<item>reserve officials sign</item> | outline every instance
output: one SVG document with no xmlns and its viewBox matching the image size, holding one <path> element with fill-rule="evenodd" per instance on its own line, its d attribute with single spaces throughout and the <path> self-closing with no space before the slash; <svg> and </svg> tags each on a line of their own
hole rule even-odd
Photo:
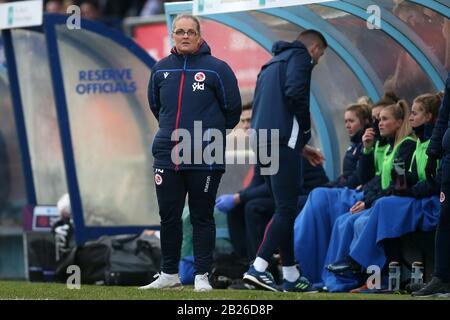
<svg viewBox="0 0 450 320">
<path fill-rule="evenodd" d="M 332 1 L 334 0 L 193 0 L 193 15 L 203 15 L 221 13 L 254 10 L 269 8 L 283 7 L 296 5 L 300 5 Z"/>
<path fill-rule="evenodd" d="M 30 1 L 25 1 L 15 2 L 0 4 L 0 30 L 5 29 L 17 28 L 24 27 L 37 26 L 42 25 L 43 21 L 43 0 L 34 0 Z"/>
</svg>

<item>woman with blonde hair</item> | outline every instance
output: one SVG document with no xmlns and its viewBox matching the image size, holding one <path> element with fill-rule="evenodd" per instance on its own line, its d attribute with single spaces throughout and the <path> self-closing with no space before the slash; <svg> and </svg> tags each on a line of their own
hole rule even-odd
<svg viewBox="0 0 450 320">
<path fill-rule="evenodd" d="M 354 233 L 353 225 L 357 219 L 371 207 L 375 201 L 385 195 L 385 193 L 396 181 L 393 180 L 394 165 L 402 166 L 405 173 L 405 180 L 408 185 L 412 185 L 416 182 L 415 175 L 404 169 L 410 167 L 416 144 L 415 137 L 412 131 L 409 121 L 410 110 L 406 101 L 401 100 L 396 103 L 386 106 L 381 110 L 379 127 L 381 136 L 387 139 L 388 147 L 385 151 L 380 174 L 365 185 L 364 194 L 360 199 L 353 204 L 349 211 L 339 216 L 334 223 L 327 254 L 325 261 L 326 270 L 324 270 L 322 276 L 325 285 L 330 291 L 335 292 L 345 291 L 347 288 L 347 283 L 338 279 L 328 271 L 339 273 L 341 269 L 350 270 L 354 272 L 358 272 L 361 266 L 347 257 L 345 253 L 348 252 L 348 248 Z M 369 154 L 373 152 L 375 141 L 375 137 L 374 132 L 368 130 L 363 137 L 364 153 Z M 375 163 L 374 157 L 367 157 L 361 159 L 360 163 L 362 168 L 374 171 Z M 341 261 L 342 257 L 346 258 Z"/>
<path fill-rule="evenodd" d="M 390 261 L 401 261 L 401 248 L 398 238 L 403 235 L 417 230 L 430 231 L 436 227 L 439 210 L 439 200 L 437 196 L 439 192 L 439 183 L 435 181 L 427 181 L 425 174 L 425 166 L 428 158 L 426 152 L 437 116 L 441 99 L 438 94 L 425 94 L 415 98 L 408 121 L 417 138 L 416 146 L 410 165 L 404 168 L 407 173 L 407 185 L 401 185 L 394 175 L 394 180 L 383 192 L 384 196 L 377 201 L 372 208 L 359 215 L 356 220 L 346 225 L 346 234 L 338 235 L 338 230 L 334 233 L 329 252 L 329 257 L 337 259 L 347 254 L 345 258 L 328 266 L 327 269 L 339 275 L 329 275 L 328 280 L 332 288 L 342 291 L 352 289 L 358 285 L 358 277 L 353 277 L 348 274 L 344 277 L 340 276 L 349 270 L 356 272 L 375 264 L 383 269 L 383 274 L 387 274 L 387 266 Z M 409 131 L 405 125 L 403 133 L 399 129 L 396 135 L 399 140 L 405 140 Z M 340 252 L 331 253 L 331 249 L 340 247 Z M 400 112 L 392 107 L 390 113 Z M 395 214 L 391 211 L 395 207 Z"/>
<path fill-rule="evenodd" d="M 355 190 L 361 183 L 357 170 L 358 162 L 362 154 L 362 138 L 364 131 L 372 125 L 372 119 L 371 109 L 368 105 L 360 103 L 355 103 L 347 106 L 344 115 L 344 119 L 345 127 L 349 135 L 350 143 L 345 153 L 342 164 L 342 174 L 322 187 L 313 189 L 309 194 L 301 197 L 298 202 L 298 210 L 300 213 L 297 217 L 294 224 L 294 252 L 297 262 L 300 263 L 302 270 L 312 282 L 316 283 L 319 281 L 329 239 L 334 221 L 340 212 L 345 212 L 345 209 L 341 210 L 341 203 L 345 202 L 342 198 L 353 197 L 353 194 L 361 192 Z M 344 208 L 348 208 L 352 205 L 346 206 L 344 203 Z M 333 206 L 337 203 L 337 207 Z"/>
</svg>

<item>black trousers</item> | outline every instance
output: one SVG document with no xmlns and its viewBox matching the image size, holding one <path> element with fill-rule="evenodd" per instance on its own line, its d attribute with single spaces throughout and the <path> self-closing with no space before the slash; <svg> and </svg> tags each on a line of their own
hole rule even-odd
<svg viewBox="0 0 450 320">
<path fill-rule="evenodd" d="M 274 199 L 276 208 L 273 216 L 268 224 L 262 241 L 257 253 L 258 256 L 267 261 L 269 261 L 276 249 L 279 248 L 283 266 L 292 266 L 295 264 L 294 251 L 294 224 L 297 213 L 298 199 L 301 193 L 301 189 L 303 182 L 303 165 L 299 151 L 296 151 L 286 146 L 281 145 L 279 151 L 279 170 L 275 174 L 264 176 L 265 180 L 269 187 Z"/>
<path fill-rule="evenodd" d="M 440 196 L 441 202 L 440 216 L 436 232 L 435 245 L 435 266 L 434 275 L 446 282 L 450 282 L 450 198 L 450 154 L 448 153 L 442 158 L 442 171 L 441 194 Z"/>
<path fill-rule="evenodd" d="M 190 220 L 193 227 L 193 245 L 195 274 L 203 274 L 211 271 L 213 259 L 213 252 L 215 245 L 216 228 L 213 214 L 216 196 L 222 173 L 221 171 L 199 170 L 190 170 L 178 171 L 154 168 L 155 183 L 161 221 L 162 272 L 169 274 L 178 273 L 178 269 L 182 240 L 182 222 L 181 218 L 187 194 L 190 213 Z"/>
<path fill-rule="evenodd" d="M 227 214 L 228 226 L 230 235 L 230 239 L 234 250 L 238 257 L 245 259 L 250 263 L 255 259 L 258 248 L 263 238 L 265 229 L 273 214 L 275 209 L 275 204 L 272 198 L 255 198 L 239 205 L 234 208 Z"/>
</svg>

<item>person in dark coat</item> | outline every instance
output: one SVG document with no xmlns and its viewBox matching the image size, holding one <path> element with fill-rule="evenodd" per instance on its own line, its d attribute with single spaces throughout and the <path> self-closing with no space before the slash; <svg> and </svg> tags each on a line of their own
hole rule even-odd
<svg viewBox="0 0 450 320">
<path fill-rule="evenodd" d="M 275 201 L 276 206 L 274 214 L 267 226 L 263 240 L 259 248 L 256 259 L 244 277 L 244 281 L 266 290 L 279 291 L 271 274 L 267 270 L 270 259 L 276 249 L 280 247 L 283 269 L 283 291 L 306 291 L 310 289 L 309 281 L 301 276 L 295 264 L 293 244 L 293 229 L 294 221 L 297 215 L 297 204 L 301 189 L 303 179 L 301 153 L 314 165 L 321 164 L 323 160 L 323 155 L 307 145 L 311 137 L 310 98 L 311 74 L 314 67 L 327 48 L 327 42 L 320 32 L 313 30 L 306 30 L 300 34 L 296 40 L 290 43 L 283 41 L 276 42 L 272 49 L 274 57 L 263 66 L 258 77 L 254 97 L 252 126 L 254 133 L 251 137 L 252 145 L 256 152 L 258 162 L 264 170 L 263 174 Z M 263 156 L 269 145 L 274 162 L 267 163 Z M 282 165 L 277 166 L 275 162 Z"/>
<path fill-rule="evenodd" d="M 233 129 L 239 122 L 242 106 L 237 80 L 232 70 L 226 63 L 212 56 L 210 48 L 201 36 L 199 19 L 191 15 L 180 15 L 174 19 L 172 37 L 175 44 L 170 55 L 154 65 L 148 88 L 149 103 L 152 112 L 160 125 L 153 142 L 152 151 L 154 158 L 154 177 L 161 221 L 162 272 L 156 280 L 141 289 L 151 289 L 176 287 L 181 285 L 178 272 L 182 240 L 182 215 L 187 193 L 193 232 L 195 283 L 194 291 L 208 291 L 212 289 L 207 276 L 211 272 L 215 242 L 215 225 L 213 213 L 217 191 L 225 167 L 224 158 L 226 130 Z"/>
<path fill-rule="evenodd" d="M 427 149 L 428 160 L 425 168 L 427 179 L 432 180 L 436 174 L 436 168 L 437 166 L 436 159 L 441 159 L 441 167 L 442 171 L 441 184 L 440 203 L 441 203 L 439 220 L 436 232 L 435 245 L 435 267 L 432 279 L 424 288 L 412 293 L 413 296 L 425 297 L 429 296 L 450 295 L 450 202 L 448 198 L 450 195 L 450 72 L 446 81 L 445 93 L 436 124 L 433 131 L 429 145 Z"/>
</svg>

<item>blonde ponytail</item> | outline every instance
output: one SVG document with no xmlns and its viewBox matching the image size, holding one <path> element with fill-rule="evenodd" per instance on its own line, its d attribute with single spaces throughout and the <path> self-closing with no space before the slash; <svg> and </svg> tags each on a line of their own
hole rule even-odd
<svg viewBox="0 0 450 320">
<path fill-rule="evenodd" d="M 395 104 L 384 107 L 393 113 L 393 115 L 396 120 L 403 120 L 401 126 L 396 133 L 394 146 L 401 142 L 403 139 L 412 134 L 412 130 L 411 126 L 409 122 L 410 109 L 407 102 L 404 100 L 400 100 Z"/>
<path fill-rule="evenodd" d="M 370 108 L 372 107 L 373 103 L 370 97 L 366 96 L 362 96 L 357 100 L 356 104 L 362 104 L 366 105 Z"/>
</svg>

